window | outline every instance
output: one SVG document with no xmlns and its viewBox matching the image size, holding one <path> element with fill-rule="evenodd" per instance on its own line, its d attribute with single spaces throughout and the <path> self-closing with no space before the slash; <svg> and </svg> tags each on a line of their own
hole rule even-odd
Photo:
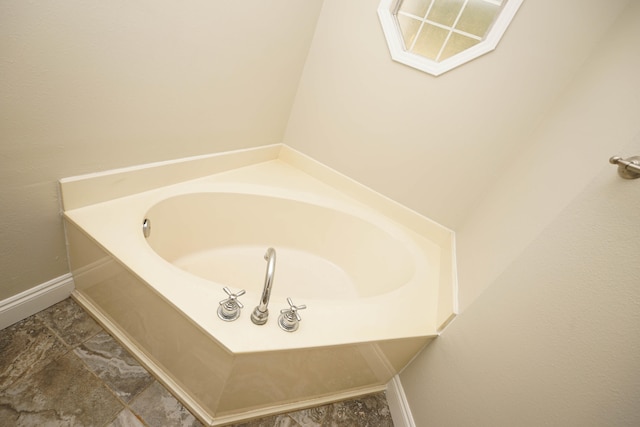
<svg viewBox="0 0 640 427">
<path fill-rule="evenodd" d="M 495 48 L 523 0 L 382 0 L 377 10 L 391 54 L 392 59 L 434 75 L 439 75 L 488 52 Z"/>
</svg>

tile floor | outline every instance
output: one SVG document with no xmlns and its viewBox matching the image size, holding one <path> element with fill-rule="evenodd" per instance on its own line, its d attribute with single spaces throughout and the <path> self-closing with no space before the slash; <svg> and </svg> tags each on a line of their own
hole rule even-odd
<svg viewBox="0 0 640 427">
<path fill-rule="evenodd" d="M 122 426 L 141 427 L 202 426 L 200 422 L 185 408 L 79 306 L 70 298 L 0 331 L 0 426 Z M 392 427 L 393 425 L 384 392 L 310 409 L 269 417 L 235 425 L 237 427 L 290 427 L 307 426 Z"/>
</svg>

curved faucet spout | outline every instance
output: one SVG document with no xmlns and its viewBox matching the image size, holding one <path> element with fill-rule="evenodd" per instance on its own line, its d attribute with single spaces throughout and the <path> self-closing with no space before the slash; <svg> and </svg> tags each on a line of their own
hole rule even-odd
<svg viewBox="0 0 640 427">
<path fill-rule="evenodd" d="M 265 253 L 264 258 L 267 262 L 267 267 L 265 277 L 265 281 L 261 299 L 258 306 L 257 305 L 251 315 L 251 319 L 254 324 L 263 325 L 267 322 L 269 313 L 268 312 L 268 306 L 275 272 L 276 256 L 275 248 L 269 247 Z"/>
</svg>

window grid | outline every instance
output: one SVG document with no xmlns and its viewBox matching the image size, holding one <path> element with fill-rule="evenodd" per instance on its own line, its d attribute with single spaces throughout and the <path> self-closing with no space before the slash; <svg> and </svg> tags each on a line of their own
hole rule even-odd
<svg viewBox="0 0 640 427">
<path fill-rule="evenodd" d="M 482 37 L 457 29 L 456 27 L 470 0 L 465 0 L 451 26 L 427 19 L 435 3 L 435 0 L 431 0 L 424 17 L 419 16 L 400 10 L 403 2 L 398 2 L 398 8 L 395 15 L 401 15 L 416 20 L 420 21 L 420 25 L 413 38 L 410 46 L 405 48 L 409 51 L 413 51 L 425 24 L 429 24 L 447 31 L 447 35 L 434 61 L 439 63 L 453 33 L 461 35 L 475 40 L 479 42 L 483 40 L 485 35 L 490 31 L 490 26 Z M 480 0 L 486 3 L 491 4 L 501 8 L 506 1 L 504 0 Z M 501 12 L 498 9 L 496 16 Z"/>
<path fill-rule="evenodd" d="M 433 75 L 438 76 L 468 62 L 492 51 L 496 48 L 524 0 L 379 0 L 378 15 L 392 59 L 396 61 Z M 461 11 L 463 4 L 465 8 Z"/>
</svg>

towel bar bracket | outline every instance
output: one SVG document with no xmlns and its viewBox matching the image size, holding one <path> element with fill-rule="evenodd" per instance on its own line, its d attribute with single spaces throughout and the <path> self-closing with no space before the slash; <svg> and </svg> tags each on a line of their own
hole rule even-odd
<svg viewBox="0 0 640 427">
<path fill-rule="evenodd" d="M 624 159 L 618 156 L 614 156 L 609 159 L 610 164 L 618 165 L 618 173 L 622 178 L 629 179 L 633 179 L 640 178 L 640 156 L 635 156 Z"/>
</svg>

